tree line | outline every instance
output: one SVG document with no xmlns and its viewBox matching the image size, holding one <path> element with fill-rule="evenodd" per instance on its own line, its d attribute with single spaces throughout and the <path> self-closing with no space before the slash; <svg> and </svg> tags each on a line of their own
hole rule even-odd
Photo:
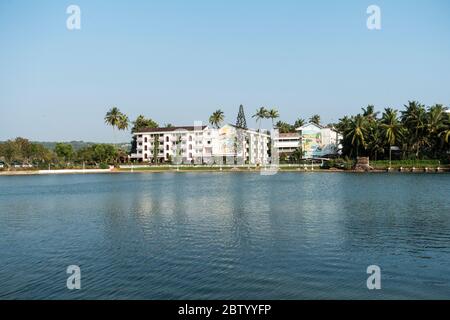
<svg viewBox="0 0 450 320">
<path fill-rule="evenodd" d="M 373 105 L 362 108 L 362 112 L 352 116 L 343 116 L 338 123 L 326 125 L 333 128 L 342 135 L 342 157 L 355 158 L 361 156 L 367 156 L 374 160 L 391 160 L 394 153 L 396 158 L 404 160 L 419 159 L 439 159 L 448 160 L 450 152 L 450 114 L 445 106 L 437 104 L 428 107 L 416 101 L 409 101 L 401 111 L 391 108 L 387 108 L 380 114 Z M 126 161 L 128 157 L 128 152 L 111 144 L 94 144 L 75 151 L 71 144 L 65 143 L 57 143 L 53 149 L 47 148 L 41 144 L 32 142 L 22 137 L 0 143 L 0 160 L 9 166 L 16 162 L 31 164 L 38 166 L 49 164 L 64 165 L 81 163 L 90 165 L 109 164 Z M 138 116 L 135 121 L 130 122 L 128 116 L 122 113 L 117 107 L 113 107 L 106 114 L 104 119 L 106 124 L 111 126 L 115 130 L 126 130 L 131 126 L 131 133 L 138 132 L 145 128 L 156 128 L 160 125 L 153 120 L 142 115 Z M 280 121 L 273 123 L 280 117 L 277 108 L 268 109 L 260 106 L 252 117 L 256 119 L 260 131 L 262 119 L 272 119 L 272 127 L 279 129 L 280 133 L 289 133 L 306 124 L 306 120 L 299 118 L 292 124 Z M 209 123 L 214 127 L 220 127 L 225 118 L 224 112 L 218 109 L 209 118 Z M 241 104 L 235 126 L 247 129 L 244 111 Z M 308 121 L 320 125 L 320 115 L 313 115 Z M 131 142 L 131 154 L 136 152 L 136 138 L 134 135 Z M 301 159 L 301 150 L 292 156 Z M 164 127 L 173 127 L 170 123 Z"/>
<path fill-rule="evenodd" d="M 373 105 L 363 108 L 361 113 L 351 116 L 345 116 L 334 126 L 343 136 L 342 142 L 342 155 L 352 158 L 360 156 L 367 156 L 374 160 L 391 159 L 394 151 L 397 157 L 403 160 L 422 159 L 448 159 L 449 155 L 450 123 L 450 115 L 447 108 L 440 104 L 436 104 L 428 107 L 416 101 L 409 101 L 401 111 L 391 108 L 385 108 L 382 113 L 376 111 Z"/>
<path fill-rule="evenodd" d="M 67 167 L 81 165 L 85 165 L 98 167 L 116 163 L 127 158 L 127 153 L 119 148 L 111 144 L 94 144 L 75 150 L 71 144 L 67 143 L 57 143 L 53 149 L 47 148 L 41 144 L 32 142 L 24 138 L 18 137 L 18 138 L 0 143 L 0 160 L 8 167 L 24 165 L 42 168 L 46 168 L 50 165 L 61 167 Z"/>
<path fill-rule="evenodd" d="M 436 104 L 428 107 L 416 101 L 409 101 L 401 111 L 391 108 L 385 108 L 382 113 L 375 111 L 374 105 L 369 105 L 356 115 L 342 117 L 338 123 L 328 124 L 327 127 L 333 128 L 343 136 L 341 142 L 342 148 L 342 157 L 355 158 L 359 156 L 367 156 L 374 160 L 381 160 L 392 159 L 393 151 L 396 157 L 404 160 L 413 159 L 448 159 L 449 155 L 450 123 L 450 115 L 447 108 L 441 104 Z M 281 121 L 275 122 L 280 116 L 277 108 L 259 107 L 252 116 L 256 121 L 260 131 L 262 119 L 270 119 L 273 127 L 279 129 L 280 133 L 296 132 L 297 128 L 301 127 L 307 123 L 305 119 L 299 118 L 292 124 Z M 133 122 L 132 133 L 147 127 L 156 128 L 158 123 L 141 115 Z M 225 113 L 219 108 L 209 118 L 209 123 L 216 128 L 220 127 L 225 119 Z M 117 123 L 120 123 L 120 119 L 129 119 L 117 110 L 111 109 L 104 121 L 114 127 L 114 123 L 108 115 L 117 114 Z M 241 104 L 235 126 L 247 129 L 245 115 Z M 308 122 L 321 125 L 321 115 L 315 114 L 309 118 Z M 135 138 L 133 138 L 132 147 L 134 151 L 136 145 Z M 294 155 L 297 158 L 301 158 L 301 151 Z M 119 130 L 129 126 L 116 126 Z"/>
</svg>

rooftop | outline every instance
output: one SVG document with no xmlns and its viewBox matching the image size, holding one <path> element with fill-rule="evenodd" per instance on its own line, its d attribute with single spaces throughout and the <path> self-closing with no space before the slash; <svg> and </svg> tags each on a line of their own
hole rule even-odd
<svg viewBox="0 0 450 320">
<path fill-rule="evenodd" d="M 176 127 L 170 127 L 150 128 L 145 128 L 138 131 L 139 133 L 156 132 L 165 132 L 182 131 L 186 130 L 189 131 L 193 131 L 196 129 L 200 128 L 200 127 L 190 126 L 180 126 Z M 201 129 L 202 130 L 206 128 L 208 126 L 201 126 Z"/>
<path fill-rule="evenodd" d="M 290 137 L 297 138 L 299 137 L 299 134 L 297 133 L 280 133 L 279 136 L 279 138 L 286 138 Z"/>
</svg>

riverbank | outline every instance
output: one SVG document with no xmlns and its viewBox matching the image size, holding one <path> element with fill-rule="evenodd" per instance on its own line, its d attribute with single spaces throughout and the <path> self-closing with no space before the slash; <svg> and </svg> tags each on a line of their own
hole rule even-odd
<svg viewBox="0 0 450 320">
<path fill-rule="evenodd" d="M 58 170 L 27 170 L 5 171 L 0 171 L 0 176 L 9 176 L 32 175 L 52 175 L 56 174 L 60 175 L 69 174 L 100 174 L 115 173 L 119 173 L 119 171 L 112 169 L 62 169 Z"/>
<path fill-rule="evenodd" d="M 50 170 L 28 170 L 6 171 L 0 171 L 0 176 L 15 176 L 38 175 L 59 175 L 82 174 L 109 174 L 132 173 L 165 173 L 202 172 L 206 173 L 211 172 L 238 173 L 254 173 L 270 175 L 279 172 L 315 173 L 384 173 L 388 172 L 393 173 L 450 173 L 450 168 L 407 168 L 375 169 L 368 171 L 341 169 L 334 168 L 324 169 L 317 167 L 313 168 L 309 167 L 281 167 L 275 168 L 233 167 L 195 167 L 182 166 L 178 167 L 150 167 L 103 169 L 72 169 Z"/>
</svg>

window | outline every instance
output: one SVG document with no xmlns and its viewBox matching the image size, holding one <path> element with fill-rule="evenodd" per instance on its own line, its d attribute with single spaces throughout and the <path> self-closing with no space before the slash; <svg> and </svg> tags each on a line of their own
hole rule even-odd
<svg viewBox="0 0 450 320">
<path fill-rule="evenodd" d="M 148 138 L 146 137 L 145 136 L 144 142 L 147 143 L 148 142 Z"/>
<path fill-rule="evenodd" d="M 166 142 L 169 142 L 169 138 L 170 137 L 166 136 Z"/>
<path fill-rule="evenodd" d="M 169 145 L 166 145 L 166 150 L 169 150 Z"/>
</svg>

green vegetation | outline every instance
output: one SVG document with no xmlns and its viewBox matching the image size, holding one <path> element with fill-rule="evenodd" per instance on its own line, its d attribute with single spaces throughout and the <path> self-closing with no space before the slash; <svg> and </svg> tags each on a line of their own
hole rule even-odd
<svg viewBox="0 0 450 320">
<path fill-rule="evenodd" d="M 210 117 L 209 119 L 209 123 L 214 127 L 219 128 L 221 124 L 224 120 L 224 113 L 223 111 L 219 109 L 214 112 L 213 113 Z"/>
<path fill-rule="evenodd" d="M 343 134 L 342 147 L 343 155 L 352 158 L 360 156 L 368 156 L 372 160 L 420 160 L 437 159 L 445 163 L 449 161 L 450 147 L 449 141 L 450 133 L 450 116 L 445 106 L 438 104 L 427 107 L 415 101 L 410 101 L 399 114 L 397 110 L 390 108 L 385 109 L 380 118 L 372 105 L 362 109 L 363 113 L 350 117 L 346 116 L 340 120 L 335 128 Z"/>
<path fill-rule="evenodd" d="M 259 123 L 259 131 L 261 131 L 261 123 L 262 119 L 266 119 L 269 118 L 269 111 L 264 107 L 260 107 L 260 108 L 256 110 L 256 112 L 252 117 L 252 118 L 256 118 L 256 122 Z"/>
<path fill-rule="evenodd" d="M 54 150 L 59 159 L 66 162 L 72 160 L 74 154 L 73 147 L 69 144 L 61 143 L 57 143 Z"/>
<path fill-rule="evenodd" d="M 8 167 L 19 164 L 19 163 L 27 165 L 33 164 L 40 165 L 44 163 L 49 163 L 57 160 L 56 155 L 51 151 L 39 144 L 33 143 L 26 139 L 20 137 L 13 140 L 9 140 L 0 144 L 0 160 L 4 161 L 5 165 Z"/>
<path fill-rule="evenodd" d="M 243 129 L 247 129 L 246 119 L 242 103 L 239 108 L 238 117 L 237 115 L 236 127 L 239 128 Z"/>
<path fill-rule="evenodd" d="M 0 144 L 0 161 L 4 162 L 6 167 L 4 170 L 13 168 L 16 169 L 25 168 L 28 170 L 32 169 L 65 168 L 81 168 L 83 165 L 90 168 L 109 167 L 109 164 L 115 164 L 128 158 L 126 151 L 122 150 L 111 144 L 92 144 L 76 150 L 68 143 L 57 143 L 53 151 L 38 143 L 33 143 L 26 139 L 20 137 L 13 140 L 9 140 Z"/>
<path fill-rule="evenodd" d="M 279 117 L 279 113 L 276 109 L 272 109 L 267 111 L 267 118 L 271 119 L 272 123 L 272 128 L 274 128 L 274 119 L 280 118 Z"/>
<path fill-rule="evenodd" d="M 295 124 L 291 125 L 288 123 L 282 121 L 278 121 L 275 126 L 279 131 L 279 133 L 295 133 L 297 128 L 304 126 L 306 122 L 303 118 L 299 118 L 293 123 Z"/>
<path fill-rule="evenodd" d="M 317 125 L 320 125 L 321 123 L 321 119 L 320 115 L 319 115 L 316 114 L 312 116 L 309 120 L 309 122 L 313 123 Z"/>
<path fill-rule="evenodd" d="M 132 134 L 140 131 L 146 128 L 155 128 L 159 127 L 158 123 L 153 120 L 149 118 L 145 118 L 143 115 L 139 115 L 134 122 L 132 122 L 133 126 L 131 129 Z M 131 149 L 130 153 L 136 153 L 137 147 L 137 140 L 136 136 L 133 135 L 131 143 Z M 169 124 L 165 126 L 167 127 L 172 125 L 170 124 Z"/>
<path fill-rule="evenodd" d="M 129 120 L 128 116 L 122 113 L 117 107 L 112 107 L 106 114 L 104 119 L 106 124 L 112 126 L 113 130 L 114 135 L 115 134 L 115 130 L 113 129 L 117 128 L 119 131 L 123 130 L 127 130 L 129 126 Z"/>
</svg>

